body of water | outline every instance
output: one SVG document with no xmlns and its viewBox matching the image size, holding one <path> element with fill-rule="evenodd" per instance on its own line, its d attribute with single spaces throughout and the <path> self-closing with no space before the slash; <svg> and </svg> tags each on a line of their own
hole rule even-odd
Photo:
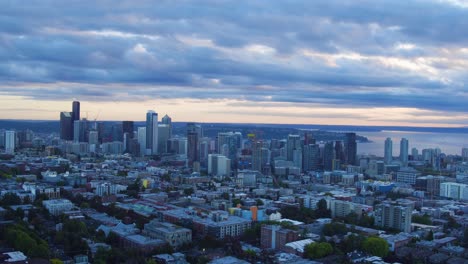
<svg viewBox="0 0 468 264">
<path fill-rule="evenodd" d="M 461 155 L 461 151 L 463 147 L 468 147 L 468 134 L 446 133 L 411 132 L 403 131 L 382 131 L 380 132 L 358 132 L 357 134 L 367 137 L 372 143 L 358 143 L 357 150 L 358 154 L 371 154 L 379 156 L 383 156 L 384 152 L 384 142 L 387 137 L 391 138 L 393 142 L 393 156 L 398 156 L 400 152 L 400 142 L 401 138 L 406 138 L 409 142 L 409 154 L 411 154 L 411 149 L 416 147 L 421 155 L 422 149 L 431 148 L 440 148 L 443 154 L 454 154 Z"/>
</svg>

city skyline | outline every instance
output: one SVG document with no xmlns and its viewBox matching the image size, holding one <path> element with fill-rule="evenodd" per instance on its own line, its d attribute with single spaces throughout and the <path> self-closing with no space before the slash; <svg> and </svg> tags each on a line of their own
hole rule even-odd
<svg viewBox="0 0 468 264">
<path fill-rule="evenodd" d="M 106 2 L 91 2 L 83 1 L 67 4 L 57 1 L 30 1 L 27 8 L 14 2 L 6 3 L 0 12 L 3 21 L 0 34 L 0 119 L 28 119 L 55 120 L 57 112 L 69 111 L 68 101 L 82 101 L 82 117 L 104 120 L 144 120 L 140 113 L 156 108 L 159 113 L 169 113 L 176 121 L 199 122 L 268 123 L 300 124 L 435 126 L 451 127 L 468 126 L 468 114 L 465 106 L 468 94 L 464 72 L 468 63 L 468 52 L 466 48 L 465 19 L 468 14 L 468 5 L 462 1 L 441 1 L 374 2 L 344 3 L 340 1 L 296 2 L 280 3 L 227 1 L 215 4 L 211 1 L 192 2 L 141 2 L 137 5 L 130 1 L 121 1 L 110 9 Z M 89 5 L 94 11 L 84 12 Z"/>
</svg>

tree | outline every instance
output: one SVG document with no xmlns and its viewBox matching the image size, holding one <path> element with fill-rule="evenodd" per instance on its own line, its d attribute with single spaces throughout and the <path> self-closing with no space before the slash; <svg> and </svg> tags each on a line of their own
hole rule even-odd
<svg viewBox="0 0 468 264">
<path fill-rule="evenodd" d="M 17 205 L 21 204 L 21 200 L 19 196 L 14 193 L 6 193 L 2 198 L 0 202 L 1 205 L 6 206 Z"/>
<path fill-rule="evenodd" d="M 348 231 L 348 230 L 345 224 L 340 223 L 336 222 L 331 222 L 333 223 L 325 224 L 325 225 L 322 231 L 325 236 L 343 235 L 347 233 Z"/>
<path fill-rule="evenodd" d="M 369 237 L 364 240 L 363 245 L 363 250 L 368 253 L 379 257 L 386 257 L 389 251 L 389 246 L 387 242 L 387 241 L 382 238 L 378 237 Z"/>
<path fill-rule="evenodd" d="M 346 252 L 351 252 L 356 250 L 360 250 L 362 249 L 362 245 L 366 237 L 359 235 L 352 234 L 342 241 L 342 250 Z"/>
<path fill-rule="evenodd" d="M 304 250 L 305 256 L 311 259 L 315 259 L 322 258 L 329 255 L 333 252 L 333 248 L 331 244 L 326 242 L 320 242 L 318 243 L 312 243 L 305 246 Z"/>
<path fill-rule="evenodd" d="M 257 199 L 256 201 L 256 205 L 259 206 L 263 206 L 264 204 L 262 200 L 261 199 Z"/>
<path fill-rule="evenodd" d="M 331 216 L 331 212 L 328 208 L 327 210 L 327 203 L 325 199 L 322 199 L 317 202 L 317 209 L 315 210 L 317 218 L 330 218 Z"/>
<path fill-rule="evenodd" d="M 426 240 L 431 241 L 433 240 L 433 232 L 434 231 L 430 230 L 426 237 Z"/>
<path fill-rule="evenodd" d="M 194 193 L 194 189 L 192 188 L 188 188 L 184 189 L 184 195 L 189 196 L 193 194 Z"/>
<path fill-rule="evenodd" d="M 418 215 L 413 215 L 412 218 L 412 222 L 415 223 L 427 225 L 431 225 L 432 223 L 432 222 L 429 215 L 426 214 L 422 216 Z"/>
</svg>

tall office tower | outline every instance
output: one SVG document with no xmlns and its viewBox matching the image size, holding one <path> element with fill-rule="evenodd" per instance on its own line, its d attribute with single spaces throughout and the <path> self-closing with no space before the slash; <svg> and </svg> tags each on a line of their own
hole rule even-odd
<svg viewBox="0 0 468 264">
<path fill-rule="evenodd" d="M 385 141 L 384 154 L 384 160 L 385 164 L 389 164 L 392 162 L 393 158 L 393 144 L 391 138 L 387 138 Z"/>
<path fill-rule="evenodd" d="M 93 144 L 97 145 L 99 143 L 98 138 L 98 131 L 94 130 L 90 130 L 92 131 L 89 131 L 88 142 L 90 145 Z"/>
<path fill-rule="evenodd" d="M 408 164 L 408 141 L 406 138 L 402 138 L 400 142 L 400 160 L 403 166 L 407 166 Z"/>
<path fill-rule="evenodd" d="M 288 161 L 293 161 L 294 154 L 294 150 L 302 149 L 301 148 L 301 143 L 300 136 L 298 135 L 293 135 L 289 134 L 287 140 L 287 155 L 286 157 Z"/>
<path fill-rule="evenodd" d="M 345 153 L 346 163 L 350 165 L 355 165 L 356 163 L 357 150 L 356 135 L 355 133 L 346 133 L 345 136 Z"/>
<path fill-rule="evenodd" d="M 96 129 L 98 133 L 98 139 L 99 143 L 103 143 L 104 133 L 104 123 L 102 122 L 98 122 L 96 125 Z"/>
<path fill-rule="evenodd" d="M 158 150 L 158 115 L 155 111 L 149 110 L 146 115 L 146 154 L 149 155 L 156 155 Z"/>
<path fill-rule="evenodd" d="M 268 153 L 264 151 L 263 142 L 261 141 L 254 141 L 252 145 L 252 170 L 258 171 L 260 172 L 262 171 L 262 167 L 268 163 L 269 163 L 263 155 Z M 266 161 L 265 163 L 263 162 Z"/>
<path fill-rule="evenodd" d="M 80 102 L 78 101 L 73 101 L 72 106 L 72 118 L 73 122 L 77 120 L 80 120 Z"/>
<path fill-rule="evenodd" d="M 94 130 L 90 131 L 89 130 L 88 138 L 89 148 L 90 152 L 97 152 L 99 144 L 98 133 L 98 131 Z"/>
<path fill-rule="evenodd" d="M 146 127 L 138 127 L 138 141 L 140 149 L 140 156 L 145 156 L 146 152 Z"/>
<path fill-rule="evenodd" d="M 170 125 L 164 124 L 159 124 L 158 127 L 158 153 L 161 154 L 167 153 L 167 143 L 170 137 Z"/>
<path fill-rule="evenodd" d="M 132 141 L 134 134 L 134 122 L 132 121 L 122 121 L 121 127 L 122 125 L 123 144 L 124 148 L 124 152 L 130 152 L 130 145 Z"/>
<path fill-rule="evenodd" d="M 172 138 L 172 121 L 171 117 L 166 114 L 161 120 L 161 123 L 169 126 L 169 136 L 170 134 L 169 138 Z"/>
<path fill-rule="evenodd" d="M 12 131 L 9 130 L 5 131 L 5 153 L 9 154 L 13 154 L 15 153 L 16 143 L 16 135 L 15 131 Z"/>
<path fill-rule="evenodd" d="M 315 171 L 319 169 L 320 165 L 320 149 L 318 144 L 310 144 L 304 146 L 303 155 L 303 170 L 307 172 L 308 171 Z"/>
<path fill-rule="evenodd" d="M 187 134 L 187 157 L 188 165 L 189 167 L 193 167 L 194 162 L 198 162 L 200 161 L 199 156 L 200 155 L 199 150 L 199 140 L 202 136 L 202 130 L 201 126 L 194 123 L 187 123 L 187 128 L 186 126 Z"/>
<path fill-rule="evenodd" d="M 60 115 L 60 138 L 63 140 L 73 140 L 73 135 L 74 131 L 73 130 L 73 126 L 72 113 L 70 112 L 61 112 Z"/>
<path fill-rule="evenodd" d="M 134 130 L 134 122 L 132 121 L 122 121 L 122 130 L 123 134 L 127 133 L 129 134 L 129 138 L 133 138 Z"/>
<path fill-rule="evenodd" d="M 416 161 L 417 160 L 419 160 L 419 153 L 417 148 L 412 148 L 411 152 L 412 154 L 412 159 Z"/>
<path fill-rule="evenodd" d="M 204 167 L 207 167 L 208 160 L 208 156 L 211 152 L 211 139 L 207 137 L 204 137 L 199 140 L 200 164 L 200 165 Z"/>
<path fill-rule="evenodd" d="M 374 211 L 375 221 L 375 225 L 380 227 L 387 228 L 393 228 L 408 233 L 411 231 L 411 221 L 413 206 L 409 204 L 400 204 L 393 202 L 383 202 L 383 203 L 376 205 Z"/>
<path fill-rule="evenodd" d="M 89 122 L 85 119 L 81 120 L 76 120 L 75 119 L 73 129 L 74 127 L 74 134 L 73 132 L 74 137 L 74 139 L 73 137 L 74 142 L 87 142 L 88 123 Z"/>
<path fill-rule="evenodd" d="M 323 160 L 324 170 L 329 171 L 333 170 L 333 161 L 335 158 L 335 156 L 333 142 L 326 142 L 324 148 L 323 156 Z"/>
<path fill-rule="evenodd" d="M 112 141 L 116 141 L 123 142 L 123 131 L 122 124 L 120 123 L 115 123 L 114 125 L 113 123 L 111 127 Z"/>
<path fill-rule="evenodd" d="M 315 144 L 316 142 L 311 132 L 305 132 L 304 135 L 304 143 L 303 145 Z"/>
<path fill-rule="evenodd" d="M 220 132 L 222 133 L 218 133 L 218 146 L 219 152 L 220 154 L 222 149 L 227 149 L 227 153 L 223 153 L 232 161 L 231 164 L 233 166 L 236 164 L 237 160 L 237 152 L 240 147 L 242 135 L 238 133 L 228 132 Z"/>
<path fill-rule="evenodd" d="M 345 160 L 344 149 L 342 141 L 335 141 L 335 155 L 336 159 L 340 160 L 342 162 L 346 161 Z"/>
</svg>

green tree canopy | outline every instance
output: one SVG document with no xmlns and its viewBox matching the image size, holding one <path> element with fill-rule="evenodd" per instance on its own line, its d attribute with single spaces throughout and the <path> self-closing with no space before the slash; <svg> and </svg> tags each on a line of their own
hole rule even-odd
<svg viewBox="0 0 468 264">
<path fill-rule="evenodd" d="M 326 242 L 321 242 L 319 243 L 312 243 L 305 246 L 304 251 L 306 257 L 312 259 L 317 259 L 322 258 L 329 255 L 333 252 L 333 248 L 331 244 Z"/>
<path fill-rule="evenodd" d="M 377 237 L 369 237 L 364 240 L 363 245 L 363 250 L 368 253 L 376 256 L 383 257 L 387 256 L 387 255 L 389 251 L 389 246 L 387 242 L 383 238 Z"/>
</svg>

